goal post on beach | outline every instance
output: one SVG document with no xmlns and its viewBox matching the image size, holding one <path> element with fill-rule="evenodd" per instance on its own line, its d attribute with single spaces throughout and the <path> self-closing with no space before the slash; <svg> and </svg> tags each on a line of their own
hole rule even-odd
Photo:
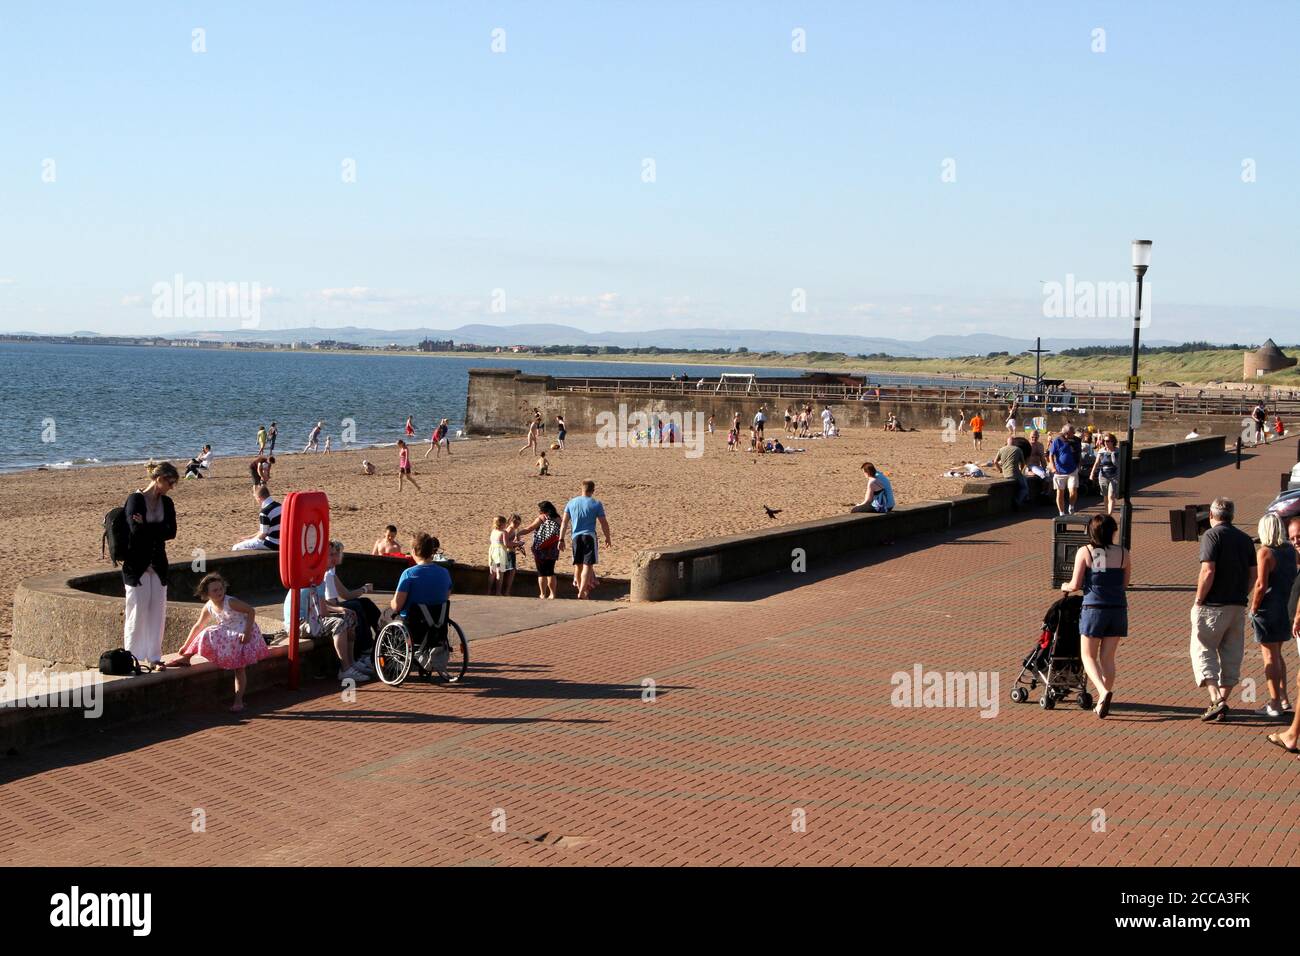
<svg viewBox="0 0 1300 956">
<path fill-rule="evenodd" d="M 757 390 L 756 376 L 751 373 L 721 373 L 715 389 L 715 394 L 732 392 L 732 385 L 745 385 L 743 390 L 746 394 Z"/>
</svg>

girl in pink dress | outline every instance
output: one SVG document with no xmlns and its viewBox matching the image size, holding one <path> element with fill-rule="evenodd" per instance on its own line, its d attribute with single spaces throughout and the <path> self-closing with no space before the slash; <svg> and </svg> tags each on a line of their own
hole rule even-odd
<svg viewBox="0 0 1300 956">
<path fill-rule="evenodd" d="M 169 666 L 185 666 L 190 664 L 190 658 L 197 655 L 216 664 L 223 669 L 235 671 L 235 698 L 230 710 L 234 712 L 242 711 L 244 694 L 247 684 L 246 667 L 269 656 L 270 651 L 256 623 L 254 608 L 227 593 L 227 582 L 218 573 L 209 573 L 202 579 L 197 589 L 197 595 L 207 600 L 180 653 L 180 657 Z"/>
</svg>

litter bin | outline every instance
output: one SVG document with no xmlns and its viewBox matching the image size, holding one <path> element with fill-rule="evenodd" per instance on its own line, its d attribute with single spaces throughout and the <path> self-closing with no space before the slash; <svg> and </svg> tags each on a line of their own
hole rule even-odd
<svg viewBox="0 0 1300 956">
<path fill-rule="evenodd" d="M 1091 515 L 1057 515 L 1053 520 L 1052 535 L 1053 564 L 1051 588 L 1056 589 L 1071 579 L 1077 550 L 1088 543 L 1087 525 Z"/>
</svg>

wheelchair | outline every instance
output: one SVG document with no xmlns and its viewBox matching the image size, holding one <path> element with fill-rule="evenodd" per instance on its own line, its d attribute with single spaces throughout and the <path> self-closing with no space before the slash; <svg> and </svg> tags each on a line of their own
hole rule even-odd
<svg viewBox="0 0 1300 956">
<path fill-rule="evenodd" d="M 397 617 L 381 629 L 376 639 L 373 659 L 377 675 L 384 684 L 397 686 L 405 681 L 413 665 L 425 677 L 447 683 L 462 683 L 469 662 L 468 643 L 460 626 L 449 617 L 450 602 L 433 606 L 418 604 L 410 607 L 406 618 Z"/>
</svg>

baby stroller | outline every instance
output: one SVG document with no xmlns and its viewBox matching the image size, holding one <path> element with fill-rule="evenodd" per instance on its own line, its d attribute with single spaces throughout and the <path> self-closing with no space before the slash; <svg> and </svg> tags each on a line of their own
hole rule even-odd
<svg viewBox="0 0 1300 956">
<path fill-rule="evenodd" d="M 1052 710 L 1057 702 L 1067 699 L 1071 692 L 1077 692 L 1077 704 L 1082 709 L 1092 709 L 1094 701 L 1087 689 L 1087 678 L 1081 661 L 1079 624 L 1083 598 L 1077 594 L 1069 594 L 1060 598 L 1051 605 L 1044 618 L 1042 631 L 1036 644 L 1022 662 L 1022 667 L 1010 695 L 1012 701 L 1018 703 L 1028 700 L 1030 691 L 1043 684 L 1044 690 L 1039 702 L 1043 709 Z"/>
</svg>

